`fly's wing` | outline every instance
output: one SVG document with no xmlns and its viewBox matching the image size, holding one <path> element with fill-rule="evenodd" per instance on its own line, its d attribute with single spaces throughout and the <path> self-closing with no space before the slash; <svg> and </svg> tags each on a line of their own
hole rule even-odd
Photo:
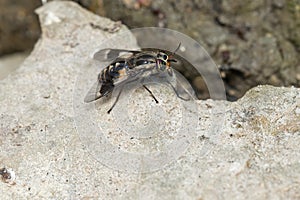
<svg viewBox="0 0 300 200">
<path fill-rule="evenodd" d="M 98 81 L 95 83 L 93 85 L 85 96 L 84 101 L 86 103 L 92 102 L 101 98 L 111 93 L 113 90 L 114 89 L 131 81 L 132 83 L 133 81 L 131 80 L 137 79 L 139 73 L 135 72 L 134 73 L 130 73 L 127 75 L 124 75 L 117 79 L 113 80 L 113 82 L 102 82 Z M 130 74 L 130 77 L 128 76 Z"/>
<path fill-rule="evenodd" d="M 93 58 L 96 60 L 104 62 L 110 61 L 108 62 L 115 62 L 119 60 L 124 62 L 125 56 L 129 57 L 140 51 L 135 51 L 120 49 L 112 49 L 108 48 L 106 49 L 102 49 L 94 53 Z M 102 82 L 98 80 L 97 82 L 93 84 L 93 85 L 86 95 L 83 102 L 88 103 L 94 101 L 102 97 L 107 95 L 113 91 L 114 87 L 115 87 L 113 82 Z M 124 55 L 124 58 L 119 57 Z M 123 79 L 125 78 L 127 77 L 123 77 Z"/>
<path fill-rule="evenodd" d="M 144 82 L 145 78 L 146 77 L 150 75 L 148 74 L 151 74 L 156 65 L 155 63 L 151 63 L 151 64 L 140 65 L 135 67 L 131 69 L 128 69 L 125 75 L 120 76 L 119 78 L 113 79 L 113 87 L 112 89 L 116 89 L 120 87 L 128 86 L 131 87 L 135 84 L 140 84 Z M 109 91 L 111 92 L 113 90 Z M 100 96 L 99 98 L 101 98 Z"/>
<path fill-rule="evenodd" d="M 186 100 L 190 100 L 191 98 L 195 99 L 196 97 L 195 92 L 191 85 L 190 84 L 182 74 L 175 70 L 173 70 L 173 71 L 175 75 L 175 79 L 176 81 L 172 83 L 170 83 L 176 93 L 181 99 Z"/>
<path fill-rule="evenodd" d="M 101 98 L 100 89 L 102 84 L 97 81 L 97 82 L 93 84 L 93 85 L 90 89 L 86 95 L 84 99 L 84 102 L 87 103 L 94 101 L 100 98 Z"/>
<path fill-rule="evenodd" d="M 99 83 L 98 81 L 95 83 L 94 84 L 88 92 L 85 97 L 84 100 L 85 103 L 89 103 L 97 100 L 103 97 L 108 95 L 108 94 L 112 93 L 113 90 L 121 86 L 131 82 L 139 80 L 137 76 L 133 76 L 129 78 L 127 77 L 122 77 L 122 79 L 118 79 L 112 83 L 113 82 L 105 83 Z"/>
<path fill-rule="evenodd" d="M 141 65 L 135 68 L 131 69 L 130 69 L 124 74 L 118 78 L 114 79 L 113 78 L 113 82 L 104 82 L 97 81 L 88 92 L 86 96 L 85 97 L 84 102 L 88 103 L 94 101 L 103 97 L 109 94 L 115 89 L 121 86 L 132 83 L 140 81 L 142 82 L 145 77 L 152 73 L 152 71 L 155 67 L 156 63 L 153 63 L 149 64 Z"/>
<path fill-rule="evenodd" d="M 134 50 L 116 49 L 112 49 L 108 48 L 106 49 L 102 49 L 94 53 L 93 58 L 94 59 L 100 61 L 107 61 L 111 62 L 115 60 L 115 59 L 120 57 L 124 58 L 128 58 L 134 55 L 135 54 L 139 53 L 142 51 Z"/>
<path fill-rule="evenodd" d="M 93 85 L 86 95 L 84 99 L 84 102 L 87 103 L 94 101 L 102 97 L 107 95 L 113 91 L 114 87 L 115 86 L 111 83 L 100 83 L 98 80 L 97 82 L 93 84 Z"/>
</svg>

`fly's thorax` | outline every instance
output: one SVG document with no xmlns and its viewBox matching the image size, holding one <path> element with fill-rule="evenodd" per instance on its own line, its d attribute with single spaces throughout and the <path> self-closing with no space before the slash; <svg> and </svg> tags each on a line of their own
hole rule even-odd
<svg viewBox="0 0 300 200">
<path fill-rule="evenodd" d="M 146 65 L 151 64 L 156 62 L 156 58 L 154 54 L 151 52 L 144 52 L 146 53 L 141 53 L 135 56 L 137 57 L 134 58 L 133 65 L 138 66 Z"/>
</svg>

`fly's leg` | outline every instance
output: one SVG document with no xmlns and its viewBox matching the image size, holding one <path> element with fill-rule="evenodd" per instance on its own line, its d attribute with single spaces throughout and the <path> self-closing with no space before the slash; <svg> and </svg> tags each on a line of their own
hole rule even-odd
<svg viewBox="0 0 300 200">
<path fill-rule="evenodd" d="M 118 101 L 123 89 L 123 87 L 122 87 L 119 92 L 116 99 L 111 107 L 107 112 L 109 115 L 110 113 L 115 106 Z"/>
<path fill-rule="evenodd" d="M 150 94 L 157 104 L 158 103 L 159 103 L 155 96 L 153 94 L 151 90 L 144 85 L 143 86 Z"/>
<path fill-rule="evenodd" d="M 135 80 L 132 80 L 128 82 L 121 87 L 116 99 L 111 107 L 107 112 L 109 115 L 110 113 L 115 106 L 118 101 L 121 94 L 124 88 L 124 86 L 132 82 L 134 82 L 138 79 L 133 79 Z"/>
</svg>

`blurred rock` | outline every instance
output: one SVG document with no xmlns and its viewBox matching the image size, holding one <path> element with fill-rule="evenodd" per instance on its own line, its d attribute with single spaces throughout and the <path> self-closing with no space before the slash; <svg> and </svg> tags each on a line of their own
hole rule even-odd
<svg viewBox="0 0 300 200">
<path fill-rule="evenodd" d="M 4 54 L 14 53 L 14 52 L 27 50 L 32 48 L 35 43 L 40 35 L 40 30 L 37 17 L 34 11 L 37 7 L 41 5 L 41 1 L 39 0 L 24 1 L 10 0 L 1 0 L 0 3 L 0 56 Z"/>
<path fill-rule="evenodd" d="M 235 90 L 235 96 L 230 100 L 235 100 L 240 97 L 250 88 L 259 84 L 272 84 L 273 80 L 270 76 L 276 76 L 279 78 L 275 85 L 294 85 L 299 87 L 300 83 L 296 76 L 296 71 L 300 65 L 299 32 L 300 34 L 299 15 L 300 5 L 298 0 L 286 1 L 267 1 L 269 0 L 241 1 L 223 0 L 217 1 L 195 0 L 185 1 L 187 0 L 152 1 L 149 6 L 136 9 L 132 9 L 128 8 L 127 4 L 121 1 L 115 1 L 103 0 L 104 7 L 106 11 L 112 10 L 113 12 L 106 12 L 106 16 L 115 20 L 120 20 L 131 28 L 149 26 L 160 26 L 161 23 L 165 27 L 177 30 L 190 36 L 200 42 L 217 63 L 221 66 L 230 62 L 229 66 L 235 72 L 239 71 L 241 76 L 232 80 L 228 78 L 224 79 L 227 89 Z M 228 47 L 226 63 L 224 63 L 224 54 L 222 48 L 224 45 Z M 198 75 L 192 72 L 188 78 L 191 82 Z M 236 73 L 232 75 L 230 70 L 223 73 L 227 73 L 227 77 L 236 77 Z M 202 98 L 205 96 L 198 95 Z"/>
<path fill-rule="evenodd" d="M 245 96 L 236 102 L 216 101 L 211 100 L 195 102 L 196 110 L 178 110 L 180 100 L 166 87 L 158 86 L 153 88 L 154 94 L 159 94 L 160 104 L 155 104 L 144 90 L 137 90 L 122 100 L 129 100 L 128 107 L 117 106 L 110 116 L 106 112 L 112 101 L 102 104 L 97 103 L 80 113 L 76 113 L 78 97 L 73 94 L 80 92 L 83 97 L 86 91 L 79 91 L 79 87 L 88 83 L 78 81 L 92 69 L 99 69 L 91 57 L 94 51 L 106 42 L 113 42 L 112 38 L 128 28 L 110 20 L 94 15 L 71 2 L 59 1 L 49 3 L 37 10 L 42 26 L 42 36 L 31 54 L 17 71 L 0 82 L 0 152 L 2 175 L 0 191 L 2 199 L 189 199 L 296 199 L 300 196 L 298 183 L 300 166 L 299 161 L 300 123 L 300 88 L 279 88 L 268 86 L 259 86 L 247 92 Z M 103 148 L 100 138 L 101 130 L 105 135 L 105 140 L 110 142 L 118 151 L 140 155 L 141 161 L 137 167 L 130 163 L 115 171 L 112 166 L 106 166 L 98 159 L 102 154 L 93 154 L 94 149 Z M 150 154 L 158 155 L 168 150 L 169 144 L 179 140 L 178 134 L 183 134 L 184 138 L 192 137 L 185 151 L 175 155 L 176 150 L 183 147 L 178 145 L 170 157 L 178 158 L 173 162 L 152 173 L 142 173 L 147 166 L 145 162 Z M 161 132 L 151 138 L 141 135 L 132 136 L 134 130 L 150 120 L 166 123 Z M 185 125 L 183 114 L 195 113 L 197 126 L 185 132 L 172 133 Z M 127 133 L 128 125 L 119 119 L 121 109 L 126 109 L 135 126 Z M 100 124 L 98 134 L 91 135 L 88 128 L 85 135 L 80 135 L 79 131 L 91 124 Z M 135 39 L 129 34 L 127 39 L 117 44 L 123 48 L 136 47 Z M 93 116 L 84 119 L 84 112 L 94 108 Z M 137 173 L 130 173 L 121 169 L 125 168 L 138 167 Z M 125 158 L 108 156 L 104 161 L 121 160 Z M 162 118 L 162 110 L 167 110 L 172 118 Z M 89 143 L 84 143 L 85 136 L 96 137 Z M 97 73 L 93 73 L 87 80 L 93 82 L 97 77 Z M 273 40 L 268 38 L 261 43 L 273 45 Z M 167 126 L 173 131 L 165 133 Z M 147 131 L 158 129 L 153 126 Z M 185 102 L 189 105 L 194 102 Z"/>
<path fill-rule="evenodd" d="M 22 52 L 24 53 L 17 53 L 1 57 L 0 60 L 0 80 L 4 78 L 9 74 L 18 68 L 28 55 L 30 53 L 26 52 Z"/>
</svg>

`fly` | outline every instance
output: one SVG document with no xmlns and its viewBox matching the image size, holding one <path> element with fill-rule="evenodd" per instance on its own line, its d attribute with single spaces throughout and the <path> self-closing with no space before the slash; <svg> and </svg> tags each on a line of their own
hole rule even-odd
<svg viewBox="0 0 300 200">
<path fill-rule="evenodd" d="M 102 70 L 98 75 L 97 82 L 97 89 L 91 89 L 85 97 L 84 102 L 88 103 L 109 95 L 115 88 L 120 87 L 120 90 L 113 104 L 107 113 L 110 113 L 118 101 L 123 89 L 125 85 L 138 81 L 143 82 L 146 78 L 158 76 L 164 73 L 168 75 L 167 76 L 176 78 L 171 66 L 170 62 L 177 62 L 173 57 L 173 56 L 179 48 L 180 44 L 174 52 L 169 54 L 161 50 L 157 49 L 145 49 L 141 51 L 136 50 L 114 49 L 103 49 L 99 51 L 94 54 L 94 59 L 101 61 L 113 61 L 109 65 Z M 155 97 L 151 91 L 147 86 L 143 84 L 143 86 L 150 94 L 157 104 L 159 102 Z M 180 96 L 173 85 L 167 80 L 166 82 L 169 83 L 178 97 L 184 100 L 189 100 Z"/>
</svg>

